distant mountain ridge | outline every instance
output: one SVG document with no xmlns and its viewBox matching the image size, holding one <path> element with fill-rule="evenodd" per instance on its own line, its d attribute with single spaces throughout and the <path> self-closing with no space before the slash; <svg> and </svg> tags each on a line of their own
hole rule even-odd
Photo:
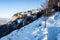
<svg viewBox="0 0 60 40">
<path fill-rule="evenodd" d="M 10 20 L 9 18 L 0 18 L 0 25 L 4 24 Z"/>
</svg>

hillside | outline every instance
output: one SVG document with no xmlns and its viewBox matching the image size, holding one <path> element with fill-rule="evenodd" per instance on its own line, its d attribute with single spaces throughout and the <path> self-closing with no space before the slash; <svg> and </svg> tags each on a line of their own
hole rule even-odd
<svg viewBox="0 0 60 40">
<path fill-rule="evenodd" d="M 46 26 L 47 26 L 44 30 L 45 24 L 44 17 L 43 16 L 35 21 L 25 26 L 20 29 L 18 29 L 14 31 L 8 35 L 4 37 L 3 36 L 0 40 L 18 40 L 16 39 L 21 40 L 60 40 L 60 24 L 59 26 L 60 23 L 59 22 L 60 18 L 59 20 L 60 16 L 60 12 L 56 12 L 55 15 L 51 16 L 48 18 L 47 17 Z M 53 38 L 52 39 L 52 37 L 53 37 Z"/>
<path fill-rule="evenodd" d="M 12 16 L 11 22 L 7 23 L 6 25 L 2 25 L 2 26 L 0 26 L 0 31 L 1 33 L 0 33 L 0 40 L 17 40 L 18 39 L 18 40 L 60 40 L 60 12 L 59 12 L 60 10 L 59 9 L 60 7 L 56 7 L 57 5 L 56 5 L 53 3 L 56 6 L 50 5 L 50 7 L 48 6 L 49 7 L 43 10 L 40 10 L 40 9 L 28 10 L 28 11 L 19 12 L 15 14 Z M 53 9 L 50 9 L 52 7 Z M 53 7 L 55 7 L 54 9 Z M 47 9 L 47 12 L 46 12 Z M 51 1 L 50 2 L 51 3 Z M 54 1 L 53 2 L 54 2 Z M 48 4 L 49 5 L 49 4 Z M 50 9 L 50 10 L 49 9 Z"/>
</svg>

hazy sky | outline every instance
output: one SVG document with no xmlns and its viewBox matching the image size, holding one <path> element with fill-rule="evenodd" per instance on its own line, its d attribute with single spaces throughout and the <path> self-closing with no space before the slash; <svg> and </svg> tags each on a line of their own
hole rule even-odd
<svg viewBox="0 0 60 40">
<path fill-rule="evenodd" d="M 45 0 L 0 0 L 0 18 L 11 18 L 11 16 L 15 13 L 22 11 L 28 10 L 31 9 L 39 8 L 42 1 L 43 2 Z"/>
</svg>

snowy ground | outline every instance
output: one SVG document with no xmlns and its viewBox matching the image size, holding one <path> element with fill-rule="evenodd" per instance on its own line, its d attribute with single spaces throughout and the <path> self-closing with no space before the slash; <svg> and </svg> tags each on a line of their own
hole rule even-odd
<svg viewBox="0 0 60 40">
<path fill-rule="evenodd" d="M 22 28 L 18 30 L 13 31 L 13 32 L 6 36 L 1 38 L 0 40 L 60 40 L 60 12 L 57 12 L 56 14 L 48 18 L 46 22 L 46 28 L 44 28 L 45 26 L 45 22 L 43 17 L 40 18 L 33 22 L 28 25 L 27 25 Z"/>
</svg>

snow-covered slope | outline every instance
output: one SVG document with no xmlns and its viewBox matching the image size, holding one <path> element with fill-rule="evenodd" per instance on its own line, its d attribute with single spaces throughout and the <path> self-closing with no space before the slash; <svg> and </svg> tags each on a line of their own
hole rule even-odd
<svg viewBox="0 0 60 40">
<path fill-rule="evenodd" d="M 60 34 L 59 36 L 60 32 L 60 12 L 56 12 L 55 15 L 52 16 L 48 18 L 46 22 L 47 24 L 46 23 L 48 30 L 47 29 L 48 32 L 48 38 L 47 36 L 48 40 L 60 40 Z"/>
<path fill-rule="evenodd" d="M 13 31 L 13 32 L 6 36 L 1 38 L 0 40 L 11 40 L 9 39 L 14 40 L 36 40 L 44 38 L 42 37 L 43 35 L 41 29 L 41 27 L 44 27 L 44 25 L 40 23 L 43 21 L 43 17 L 41 18 L 40 18 L 33 22 L 28 25 L 27 25 L 22 28 L 18 30 Z"/>
<path fill-rule="evenodd" d="M 47 17 L 46 25 L 46 29 L 45 27 L 44 29 L 45 25 L 44 17 L 42 17 L 31 23 L 27 25 L 20 29 L 14 31 L 8 35 L 4 37 L 3 36 L 0 40 L 60 40 L 60 12 L 55 13 L 53 16 L 52 16 L 48 18 Z"/>
</svg>

